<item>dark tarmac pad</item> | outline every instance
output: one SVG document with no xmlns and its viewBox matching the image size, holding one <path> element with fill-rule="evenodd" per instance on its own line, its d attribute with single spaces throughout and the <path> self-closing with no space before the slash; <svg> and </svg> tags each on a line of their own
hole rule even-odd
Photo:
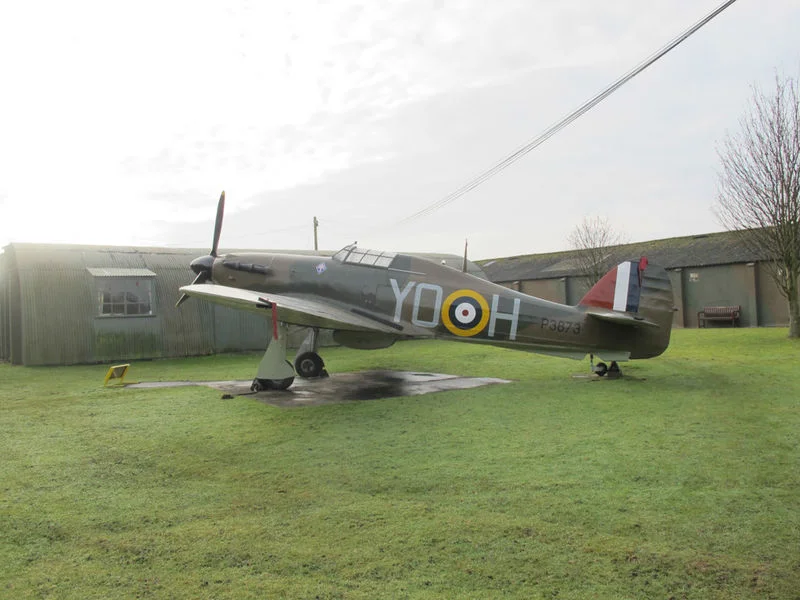
<svg viewBox="0 0 800 600">
<path fill-rule="evenodd" d="M 258 392 L 250 392 L 251 381 L 181 382 L 144 382 L 125 386 L 135 388 L 175 387 L 197 385 L 207 386 L 235 396 L 248 395 L 259 401 L 281 407 L 309 406 L 395 397 L 419 395 L 441 391 L 472 388 L 492 384 L 509 383 L 508 380 L 493 378 L 474 378 L 443 374 L 379 370 L 337 374 L 324 378 L 308 379 L 296 378 L 292 387 L 285 391 L 269 390 Z"/>
</svg>

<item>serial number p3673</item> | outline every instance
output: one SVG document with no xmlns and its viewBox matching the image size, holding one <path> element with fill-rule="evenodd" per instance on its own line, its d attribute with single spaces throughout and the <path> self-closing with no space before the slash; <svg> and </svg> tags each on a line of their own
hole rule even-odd
<svg viewBox="0 0 800 600">
<path fill-rule="evenodd" d="M 560 333 L 571 333 L 576 335 L 580 333 L 580 323 L 570 321 L 542 318 L 541 324 L 541 328 Z"/>
</svg>

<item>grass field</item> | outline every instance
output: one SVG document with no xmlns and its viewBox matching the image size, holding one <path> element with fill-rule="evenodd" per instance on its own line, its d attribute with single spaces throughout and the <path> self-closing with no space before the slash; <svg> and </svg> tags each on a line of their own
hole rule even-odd
<svg viewBox="0 0 800 600">
<path fill-rule="evenodd" d="M 675 331 L 671 348 L 662 358 L 622 365 L 627 377 L 617 381 L 572 378 L 589 364 L 462 344 L 408 342 L 376 353 L 332 348 L 324 356 L 331 372 L 382 367 L 510 378 L 512 384 L 414 397 L 282 410 L 246 397 L 223 401 L 219 392 L 203 388 L 148 390 L 102 389 L 105 366 L 46 368 L 0 367 L 0 598 L 443 598 L 800 598 L 800 348 L 780 329 Z M 242 355 L 134 363 L 129 380 L 251 378 L 259 357 Z"/>
</svg>

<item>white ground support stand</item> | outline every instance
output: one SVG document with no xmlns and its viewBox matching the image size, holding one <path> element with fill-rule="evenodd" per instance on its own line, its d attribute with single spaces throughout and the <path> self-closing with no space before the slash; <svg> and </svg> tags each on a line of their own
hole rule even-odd
<svg viewBox="0 0 800 600">
<path fill-rule="evenodd" d="M 252 391 L 260 391 L 264 389 L 287 389 L 294 381 L 294 367 L 286 360 L 287 351 L 286 347 L 288 334 L 288 325 L 281 322 L 277 324 L 277 338 L 270 334 L 267 348 L 258 368 L 256 377 L 251 387 Z"/>
</svg>

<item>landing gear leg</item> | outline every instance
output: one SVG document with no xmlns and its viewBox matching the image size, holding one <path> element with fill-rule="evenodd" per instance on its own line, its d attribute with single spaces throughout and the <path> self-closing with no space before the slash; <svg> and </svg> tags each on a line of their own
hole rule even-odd
<svg viewBox="0 0 800 600">
<path fill-rule="evenodd" d="M 317 352 L 319 343 L 318 341 L 319 329 L 310 327 L 307 335 L 297 352 L 294 364 L 295 369 L 298 375 L 303 378 L 326 377 L 329 375 L 324 367 L 324 361 Z"/>
<path fill-rule="evenodd" d="M 594 355 L 590 353 L 590 366 L 591 372 L 601 377 L 605 375 L 609 370 L 607 365 L 603 362 L 598 362 L 595 366 L 594 361 Z"/>
<path fill-rule="evenodd" d="M 286 358 L 286 344 L 288 332 L 288 326 L 284 323 L 278 323 L 278 336 L 276 340 L 270 335 L 266 351 L 259 365 L 256 377 L 251 384 L 251 390 L 256 392 L 270 389 L 285 390 L 294 382 L 294 370 L 291 364 Z"/>
</svg>

